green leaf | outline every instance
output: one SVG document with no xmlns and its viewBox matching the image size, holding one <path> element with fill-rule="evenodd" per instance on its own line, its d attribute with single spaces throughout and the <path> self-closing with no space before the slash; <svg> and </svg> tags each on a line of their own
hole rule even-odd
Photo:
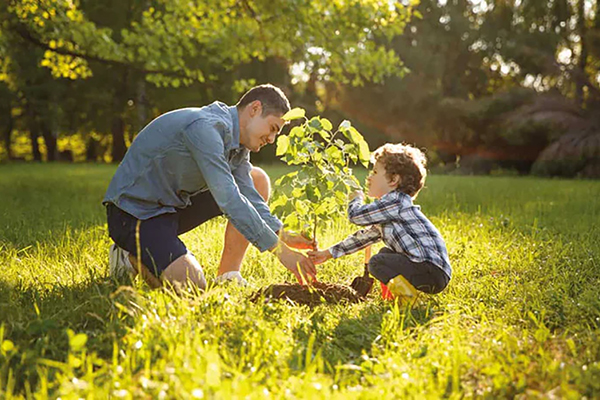
<svg viewBox="0 0 600 400">
<path fill-rule="evenodd" d="M 353 144 L 345 144 L 342 149 L 345 154 L 349 155 L 357 152 L 357 145 Z"/>
<path fill-rule="evenodd" d="M 353 127 L 351 127 L 345 132 L 348 132 L 348 138 L 352 143 L 357 144 L 362 140 L 364 140 L 363 136 Z"/>
<path fill-rule="evenodd" d="M 301 126 L 296 126 L 292 128 L 288 136 L 293 137 L 300 137 L 303 135 L 304 131 Z"/>
<path fill-rule="evenodd" d="M 325 130 L 319 130 L 318 132 L 321 137 L 326 140 L 330 140 L 328 139 L 332 136 Z"/>
<path fill-rule="evenodd" d="M 296 213 L 300 215 L 305 215 L 309 213 L 309 208 L 305 203 L 305 202 L 300 200 L 296 200 L 295 203 L 295 205 Z"/>
<path fill-rule="evenodd" d="M 296 107 L 287 112 L 282 118 L 283 120 L 288 121 L 299 119 L 305 117 L 305 110 L 301 108 L 297 107 Z"/>
<path fill-rule="evenodd" d="M 351 125 L 350 121 L 346 120 L 345 120 L 341 122 L 338 129 L 341 130 L 345 130 L 351 127 Z"/>
<path fill-rule="evenodd" d="M 359 149 L 359 159 L 364 166 L 368 168 L 370 159 L 370 152 L 369 147 L 366 141 L 364 139 L 360 141 L 359 141 L 358 145 Z"/>
<path fill-rule="evenodd" d="M 334 199 L 335 198 L 328 197 L 330 198 L 323 199 L 322 201 L 316 209 L 315 212 L 320 218 L 321 219 L 331 219 L 329 218 L 328 218 L 332 213 L 336 211 L 336 203 Z"/>
<path fill-rule="evenodd" d="M 319 118 L 318 117 L 314 117 L 310 119 L 308 123 L 308 126 L 314 130 L 321 130 L 323 127 Z"/>
<path fill-rule="evenodd" d="M 278 206 L 283 206 L 288 202 L 288 198 L 285 196 L 282 195 L 277 197 L 276 196 L 275 200 L 270 203 L 270 206 L 273 208 L 280 207 Z"/>
<path fill-rule="evenodd" d="M 297 227 L 299 222 L 297 217 L 295 213 L 287 216 L 284 220 L 284 225 L 289 228 L 292 229 L 296 228 Z"/>
<path fill-rule="evenodd" d="M 344 179 L 344 184 L 346 185 L 353 190 L 358 190 L 362 189 L 359 182 L 353 175 L 350 176 Z"/>
<path fill-rule="evenodd" d="M 294 212 L 294 206 L 292 201 L 286 196 L 282 196 L 281 198 L 284 199 L 275 206 L 271 206 L 273 212 L 277 214 L 278 215 L 288 215 Z"/>
<path fill-rule="evenodd" d="M 332 128 L 333 127 L 331 123 L 328 119 L 324 118 L 322 118 L 321 121 L 321 123 L 324 129 L 330 131 Z"/>
<path fill-rule="evenodd" d="M 289 173 L 282 176 L 276 180 L 275 185 L 276 187 L 285 185 L 293 181 L 294 177 L 298 174 L 298 171 L 294 171 Z"/>
<path fill-rule="evenodd" d="M 277 141 L 276 156 L 280 156 L 284 155 L 287 151 L 289 146 L 290 141 L 288 136 L 284 135 L 278 137 Z"/>
<path fill-rule="evenodd" d="M 15 347 L 12 341 L 8 340 L 4 340 L 2 343 L 1 349 L 3 354 L 5 354 L 11 352 L 14 348 Z"/>
<path fill-rule="evenodd" d="M 342 159 L 342 153 L 339 148 L 335 147 L 336 146 L 331 146 L 325 150 L 325 153 L 328 154 L 329 158 L 334 161 L 338 161 L 338 160 Z"/>
<path fill-rule="evenodd" d="M 310 185 L 306 187 L 306 196 L 308 200 L 312 202 L 316 202 L 320 201 L 321 197 L 321 193 L 318 189 L 311 185 Z"/>
<path fill-rule="evenodd" d="M 70 338 L 69 343 L 70 347 L 72 351 L 78 351 L 82 350 L 86 343 L 88 338 L 86 334 L 82 333 L 74 335 Z"/>
<path fill-rule="evenodd" d="M 293 189 L 292 193 L 292 197 L 297 198 L 302 197 L 304 193 L 303 188 L 299 188 L 297 187 Z"/>
</svg>

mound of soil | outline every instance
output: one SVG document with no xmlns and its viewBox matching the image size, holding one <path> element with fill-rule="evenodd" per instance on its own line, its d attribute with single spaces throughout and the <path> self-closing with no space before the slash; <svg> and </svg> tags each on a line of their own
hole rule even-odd
<svg viewBox="0 0 600 400">
<path fill-rule="evenodd" d="M 273 299 L 290 300 L 294 303 L 315 306 L 325 303 L 334 304 L 339 303 L 344 301 L 352 303 L 357 303 L 363 300 L 355 290 L 348 286 L 344 285 L 319 282 L 315 282 L 310 286 L 303 286 L 299 284 L 275 284 L 259 290 L 252 295 L 250 299 L 253 303 L 258 301 L 264 296 L 267 301 Z"/>
</svg>

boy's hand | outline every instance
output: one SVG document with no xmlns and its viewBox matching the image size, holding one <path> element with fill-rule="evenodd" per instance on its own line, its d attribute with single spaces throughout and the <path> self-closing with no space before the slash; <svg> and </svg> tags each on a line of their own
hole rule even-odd
<svg viewBox="0 0 600 400">
<path fill-rule="evenodd" d="M 349 201 L 350 201 L 354 200 L 357 197 L 364 197 L 364 194 L 362 190 L 356 190 L 349 194 Z"/>
<path fill-rule="evenodd" d="M 326 250 L 318 251 L 310 251 L 309 250 L 308 255 L 311 261 L 316 265 L 320 264 L 332 258 L 331 252 L 327 249 Z"/>
<path fill-rule="evenodd" d="M 313 250 L 317 249 L 318 244 L 317 244 L 316 240 L 309 238 L 295 232 L 289 231 L 290 232 L 284 231 L 282 233 L 281 240 L 285 243 L 290 247 L 297 249 L 309 249 Z"/>
</svg>

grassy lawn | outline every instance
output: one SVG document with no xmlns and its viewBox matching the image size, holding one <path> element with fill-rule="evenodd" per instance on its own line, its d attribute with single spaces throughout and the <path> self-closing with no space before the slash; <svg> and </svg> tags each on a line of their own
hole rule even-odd
<svg viewBox="0 0 600 400">
<path fill-rule="evenodd" d="M 441 294 L 427 297 L 412 310 L 382 300 L 376 290 L 365 304 L 322 306 L 312 309 L 285 304 L 253 304 L 246 299 L 256 288 L 293 279 L 272 255 L 249 250 L 242 271 L 253 288 L 214 287 L 201 294 L 177 297 L 166 291 L 151 291 L 140 284 L 120 287 L 107 276 L 109 242 L 101 200 L 115 167 L 108 165 L 0 165 L 0 398 L 22 397 L 103 398 L 394 398 L 487 397 L 600 398 L 600 182 L 507 177 L 431 176 L 417 201 L 446 238 L 454 273 L 450 286 Z M 226 220 L 218 218 L 182 237 L 204 266 L 209 279 L 215 278 Z M 320 281 L 346 283 L 362 271 L 362 252 L 323 264 L 319 271 Z M 321 227 L 317 237 L 322 246 L 329 246 L 355 229 L 342 216 L 333 224 Z M 286 172 L 281 168 L 265 167 L 274 176 Z"/>
</svg>

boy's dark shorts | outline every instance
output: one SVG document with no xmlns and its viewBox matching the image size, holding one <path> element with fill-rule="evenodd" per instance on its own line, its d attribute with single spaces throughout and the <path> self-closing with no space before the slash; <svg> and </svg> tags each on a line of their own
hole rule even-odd
<svg viewBox="0 0 600 400">
<path fill-rule="evenodd" d="M 187 253 L 187 248 L 178 236 L 194 228 L 215 217 L 223 214 L 209 191 L 205 191 L 191 197 L 191 205 L 174 213 L 163 214 L 146 220 L 139 220 L 110 203 L 106 205 L 109 235 L 117 245 L 137 257 L 137 236 L 136 232 L 139 221 L 139 247 L 141 251 L 141 261 L 155 276 L 160 277 L 161 273 L 176 259 Z"/>
<path fill-rule="evenodd" d="M 373 256 L 369 262 L 369 270 L 374 277 L 385 284 L 395 277 L 401 275 L 417 289 L 423 292 L 433 294 L 439 293 L 448 285 L 450 278 L 443 270 L 430 262 L 414 262 L 408 258 L 405 254 L 398 253 L 387 247 L 383 247 L 378 254 Z"/>
</svg>

